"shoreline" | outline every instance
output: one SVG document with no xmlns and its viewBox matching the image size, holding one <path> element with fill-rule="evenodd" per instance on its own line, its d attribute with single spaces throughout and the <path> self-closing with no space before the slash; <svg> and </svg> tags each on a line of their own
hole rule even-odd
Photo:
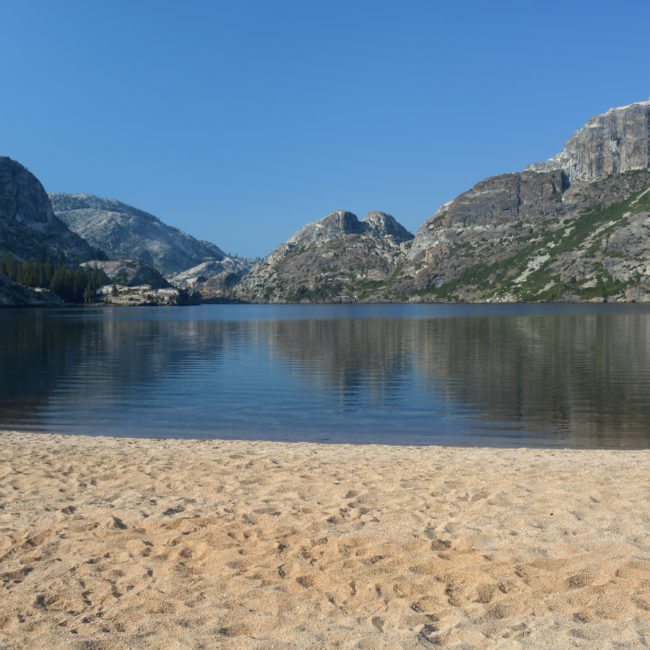
<svg viewBox="0 0 650 650">
<path fill-rule="evenodd" d="M 645 647 L 650 635 L 650 450 L 430 446 L 132 438 L 0 432 L 3 454 L 0 460 L 0 646 L 5 647 L 166 647 L 375 647 L 516 647 L 527 645 L 542 647 Z"/>
</svg>

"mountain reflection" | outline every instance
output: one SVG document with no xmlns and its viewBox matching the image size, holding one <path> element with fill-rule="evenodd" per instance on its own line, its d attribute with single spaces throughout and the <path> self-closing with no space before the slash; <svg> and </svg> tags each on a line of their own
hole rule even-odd
<svg viewBox="0 0 650 650">
<path fill-rule="evenodd" d="M 489 443 L 537 432 L 547 436 L 547 443 L 604 446 L 648 446 L 650 439 L 650 314 L 647 310 L 611 310 L 582 313 L 404 318 L 295 318 L 284 320 L 239 318 L 244 312 L 218 307 L 197 311 L 180 309 L 158 310 L 0 311 L 0 427 L 84 431 L 84 419 L 105 418 L 104 432 L 124 425 L 133 434 L 167 428 L 170 434 L 218 437 L 223 434 L 262 437 L 270 430 L 308 440 L 334 429 L 351 440 L 363 428 L 368 442 L 375 434 L 390 442 L 436 441 L 442 434 Z"/>
<path fill-rule="evenodd" d="M 647 314 L 587 314 L 583 315 L 472 318 L 419 321 L 417 339 L 422 347 L 417 370 L 424 376 L 437 379 L 459 379 L 453 386 L 454 398 L 505 420 L 556 427 L 568 434 L 568 441 L 575 444 L 609 444 L 636 445 L 650 438 L 650 401 L 647 397 L 650 386 L 650 319 Z"/>
<path fill-rule="evenodd" d="M 604 314 L 414 319 L 386 319 L 273 322 L 270 326 L 269 339 L 277 354 L 287 360 L 304 383 L 325 388 L 343 402 L 361 398 L 386 405 L 399 400 L 409 381 L 415 378 L 423 391 L 455 403 L 471 413 L 473 420 L 501 420 L 523 427 L 551 427 L 563 433 L 570 444 L 639 445 L 650 439 L 650 322 L 649 314 L 613 314 Z"/>
<path fill-rule="evenodd" d="M 356 403 L 389 404 L 395 401 L 404 387 L 404 378 L 408 376 L 413 366 L 411 355 L 413 347 L 399 321 L 391 319 L 331 319 L 327 320 L 303 320 L 273 321 L 262 324 L 268 345 L 278 357 L 284 359 L 292 373 L 312 388 L 321 390 L 340 403 Z"/>
<path fill-rule="evenodd" d="M 220 351 L 241 339 L 242 331 L 236 324 L 205 321 L 171 321 L 152 318 L 121 318 L 120 311 L 58 312 L 27 310 L 0 312 L 1 339 L 0 344 L 0 424 L 31 416 L 40 407 L 47 407 L 52 395 L 65 387 L 70 403 L 104 399 L 109 395 L 126 394 L 134 395 L 156 390 L 160 380 L 197 359 L 210 359 L 212 363 L 219 363 Z"/>
</svg>

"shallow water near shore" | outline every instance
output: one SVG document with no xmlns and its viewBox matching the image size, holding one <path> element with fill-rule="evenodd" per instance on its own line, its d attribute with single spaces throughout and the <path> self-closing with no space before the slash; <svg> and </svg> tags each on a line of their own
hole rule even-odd
<svg viewBox="0 0 650 650">
<path fill-rule="evenodd" d="M 650 305 L 206 305 L 201 307 L 0 311 L 0 429 L 138 437 L 223 438 L 359 443 L 650 448 Z"/>
</svg>

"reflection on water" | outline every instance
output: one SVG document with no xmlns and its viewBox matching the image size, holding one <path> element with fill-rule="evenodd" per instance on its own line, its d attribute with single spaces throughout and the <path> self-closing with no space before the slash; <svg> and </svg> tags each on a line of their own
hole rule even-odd
<svg viewBox="0 0 650 650">
<path fill-rule="evenodd" d="M 634 306 L 519 306 L 504 308 L 470 306 L 281 307 L 229 306 L 126 310 L 0 311 L 0 428 L 98 434 L 189 437 L 227 437 L 419 444 L 519 444 L 650 447 L 650 307 Z"/>
</svg>

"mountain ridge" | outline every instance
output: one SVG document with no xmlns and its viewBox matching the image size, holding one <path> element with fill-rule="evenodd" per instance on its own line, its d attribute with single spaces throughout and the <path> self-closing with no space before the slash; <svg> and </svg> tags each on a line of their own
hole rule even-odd
<svg viewBox="0 0 650 650">
<path fill-rule="evenodd" d="M 158 270 L 175 286 L 200 294 L 205 299 L 234 299 L 253 302 L 407 302 L 434 301 L 501 302 L 561 300 L 650 301 L 650 104 L 650 100 L 616 108 L 592 117 L 569 138 L 560 152 L 546 161 L 530 164 L 521 171 L 488 177 L 444 204 L 412 234 L 390 214 L 370 211 L 361 221 L 354 213 L 339 209 L 304 226 L 259 262 L 227 256 L 222 250 L 167 225 L 153 215 L 116 200 L 85 194 L 46 194 L 39 181 L 16 161 L 0 157 L 0 249 L 41 257 L 59 247 L 85 261 L 98 254 L 97 245 L 116 261 L 148 265 Z"/>
<path fill-rule="evenodd" d="M 650 301 L 650 207 L 647 203 L 650 187 L 650 100 L 608 110 L 592 117 L 568 139 L 562 151 L 548 161 L 530 164 L 521 171 L 489 177 L 442 205 L 434 215 L 425 220 L 410 243 L 402 245 L 383 276 L 367 277 L 362 259 L 346 260 L 347 281 L 338 283 L 347 300 L 380 302 L 385 301 L 505 302 L 555 300 L 580 301 L 589 300 Z M 243 280 L 242 287 L 249 289 L 253 278 L 258 291 L 243 291 L 241 296 L 260 301 L 342 301 L 342 294 L 328 290 L 333 282 L 322 273 L 326 255 L 334 257 L 327 226 L 317 230 L 309 223 L 255 267 L 250 277 Z M 305 228 L 310 235 L 304 262 L 298 269 L 304 278 L 299 291 L 276 290 L 277 280 L 286 285 L 288 278 L 281 265 L 297 242 L 304 240 Z M 297 271 L 291 281 L 298 284 Z"/>
</svg>

